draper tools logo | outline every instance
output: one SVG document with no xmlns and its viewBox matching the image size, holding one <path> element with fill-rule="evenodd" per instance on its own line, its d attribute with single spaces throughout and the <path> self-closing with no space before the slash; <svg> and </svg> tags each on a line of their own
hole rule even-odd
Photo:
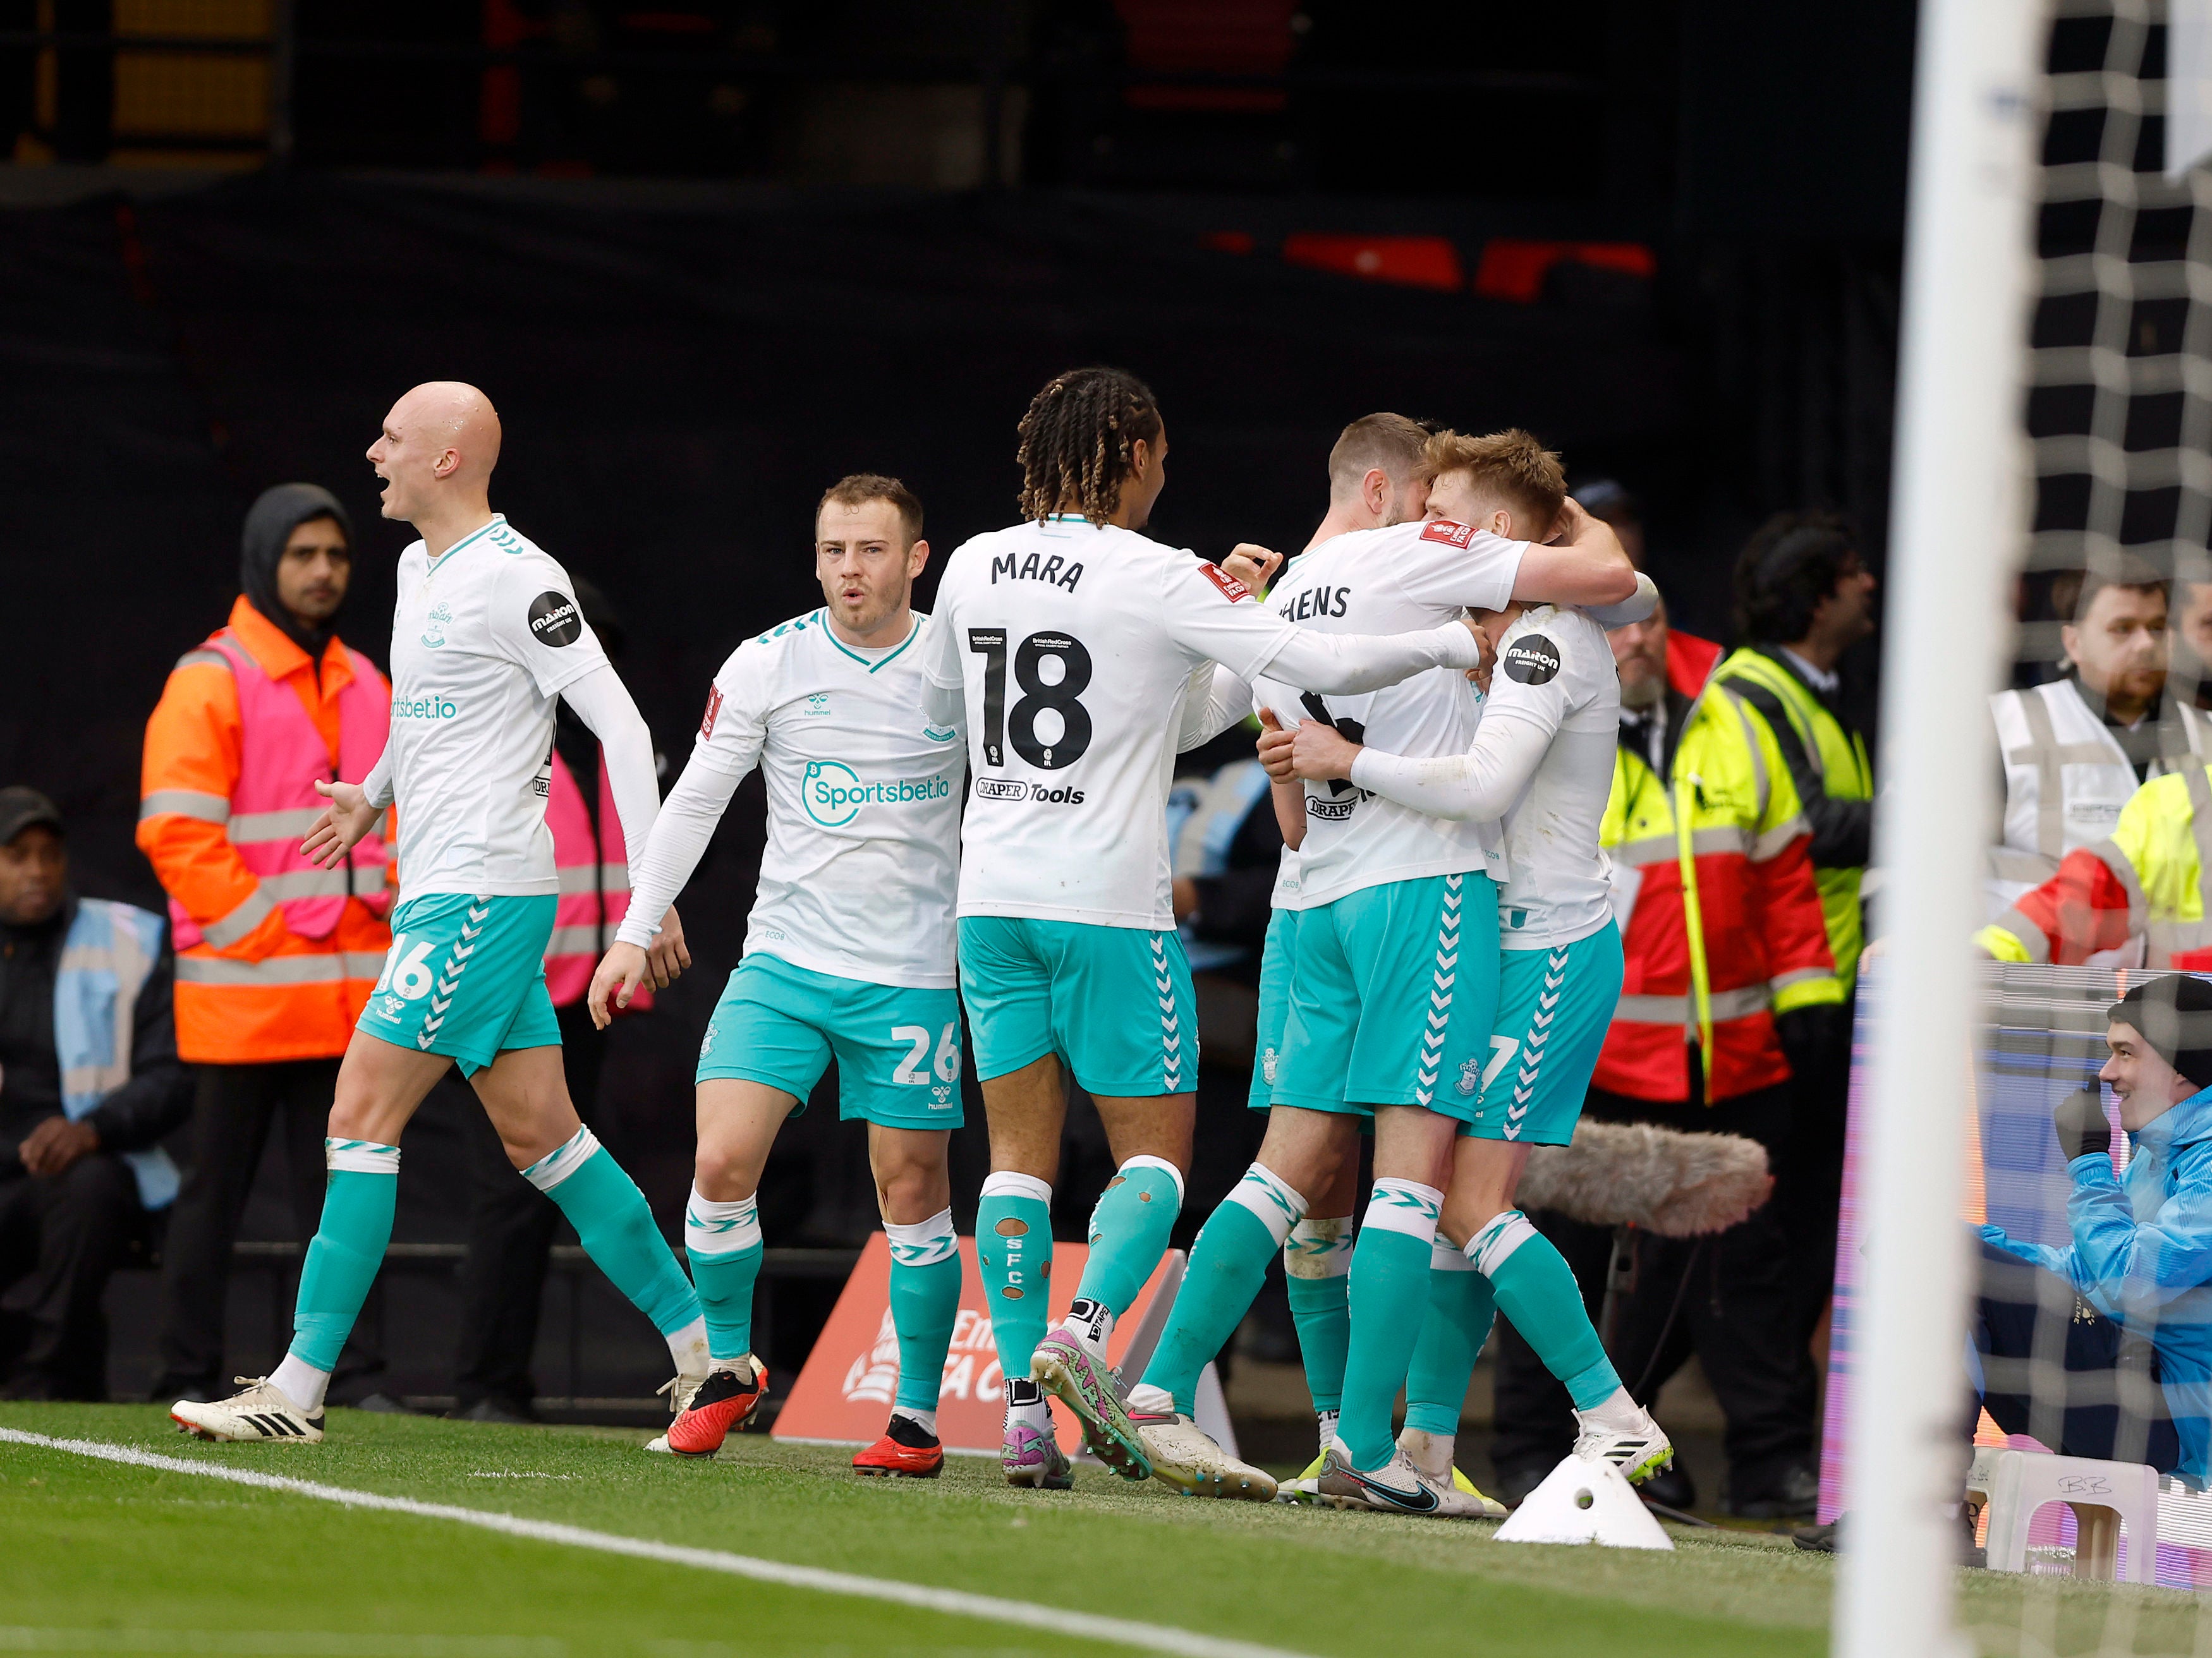
<svg viewBox="0 0 2212 1658">
<path fill-rule="evenodd" d="M 808 761 L 800 785 L 803 805 L 811 820 L 825 828 L 837 828 L 851 823 L 863 805 L 920 803 L 947 799 L 951 793 L 951 783 L 943 775 L 866 782 L 849 766 L 836 760 Z"/>
</svg>

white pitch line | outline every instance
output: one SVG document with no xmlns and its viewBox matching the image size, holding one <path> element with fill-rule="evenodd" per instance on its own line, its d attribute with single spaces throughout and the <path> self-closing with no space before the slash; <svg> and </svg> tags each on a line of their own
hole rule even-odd
<svg viewBox="0 0 2212 1658">
<path fill-rule="evenodd" d="M 1193 1658 L 1305 1658 L 1287 1649 L 1127 1619 L 1075 1612 L 1002 1598 L 778 1562 L 720 1551 L 693 1548 L 503 1514 L 359 1491 L 89 1440 L 60 1438 L 0 1426 L 0 1442 L 19 1443 L 135 1467 L 203 1476 L 361 1509 L 441 1520 L 532 1540 L 707 1570 L 787 1587 L 1038 1629 L 1062 1636 Z"/>
</svg>

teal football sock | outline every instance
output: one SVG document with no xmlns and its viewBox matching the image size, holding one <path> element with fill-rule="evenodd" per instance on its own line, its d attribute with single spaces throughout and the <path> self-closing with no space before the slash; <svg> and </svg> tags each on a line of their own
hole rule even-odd
<svg viewBox="0 0 2212 1658">
<path fill-rule="evenodd" d="M 1195 1241 L 1167 1326 L 1144 1375 L 1144 1383 L 1169 1393 L 1177 1413 L 1194 1416 L 1195 1391 L 1201 1372 L 1227 1343 L 1259 1292 L 1269 1260 L 1304 1213 L 1304 1199 L 1271 1172 L 1255 1162 L 1208 1219 Z"/>
<path fill-rule="evenodd" d="M 1182 1173 L 1164 1159 L 1142 1155 L 1125 1161 L 1100 1197 L 1090 1219 L 1088 1258 L 1075 1299 L 1091 1301 L 1117 1319 L 1131 1304 L 1158 1265 L 1180 1211 L 1183 1188 Z"/>
<path fill-rule="evenodd" d="M 710 1362 L 717 1366 L 733 1364 L 750 1353 L 753 1294 L 764 1249 L 754 1197 L 722 1201 L 706 1199 L 694 1185 L 687 1203 L 684 1233 L 687 1255 L 707 1327 Z"/>
<path fill-rule="evenodd" d="M 1430 1256 L 1443 1193 L 1422 1183 L 1393 1178 L 1377 1179 L 1356 1242 L 1350 1276 L 1352 1333 L 1337 1432 L 1357 1469 L 1369 1473 L 1386 1466 L 1394 1453 L 1393 1415 L 1429 1301 Z"/>
<path fill-rule="evenodd" d="M 1312 1402 L 1316 1412 L 1336 1412 L 1340 1406 L 1349 1340 L 1350 1317 L 1347 1286 L 1353 1243 L 1352 1218 L 1346 1216 L 1304 1219 L 1292 1230 L 1283 1248 L 1288 1297 Z"/>
<path fill-rule="evenodd" d="M 1409 1428 L 1446 1436 L 1456 1434 L 1473 1370 L 1494 1322 L 1495 1306 L 1491 1283 L 1440 1235 L 1432 1249 L 1429 1304 L 1407 1374 L 1405 1424 Z"/>
<path fill-rule="evenodd" d="M 551 1198 L 570 1222 L 589 1258 L 664 1336 L 670 1336 L 702 1319 L 701 1301 L 658 1228 L 641 1191 L 586 1127 L 580 1127 L 568 1143 L 523 1171 L 524 1177 Z"/>
<path fill-rule="evenodd" d="M 315 1371 L 332 1370 L 377 1273 L 390 1239 L 395 1211 L 399 1148 L 374 1143 L 331 1139 L 325 1141 L 329 1172 L 321 1218 L 305 1259 L 299 1284 L 290 1354 Z"/>
<path fill-rule="evenodd" d="M 988 1175 L 982 1187 L 977 1211 L 976 1236 L 979 1269 L 1003 1377 L 1008 1388 L 1030 1392 L 1030 1359 L 1048 1328 L 1052 1246 L 1049 1184 L 1033 1176 L 1002 1171 Z"/>
<path fill-rule="evenodd" d="M 1492 1284 L 1498 1309 L 1509 1319 L 1554 1376 L 1565 1385 L 1577 1410 L 1590 1410 L 1614 1394 L 1621 1383 L 1589 1319 L 1578 1284 L 1557 1248 L 1517 1210 L 1496 1216 L 1467 1246 L 1468 1257 Z"/>
<path fill-rule="evenodd" d="M 950 1207 L 928 1221 L 913 1225 L 885 1224 L 891 1257 L 889 1299 L 900 1356 L 900 1376 L 894 1406 L 934 1412 L 939 1401 L 946 1357 L 958 1310 L 963 1267 Z"/>
</svg>

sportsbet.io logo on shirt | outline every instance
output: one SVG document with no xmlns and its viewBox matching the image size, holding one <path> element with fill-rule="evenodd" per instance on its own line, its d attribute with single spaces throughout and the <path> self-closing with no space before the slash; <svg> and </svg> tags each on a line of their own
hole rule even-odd
<svg viewBox="0 0 2212 1658">
<path fill-rule="evenodd" d="M 390 705 L 391 718 L 397 720 L 445 720 L 454 719 L 458 713 L 457 704 L 452 698 L 435 693 L 418 696 L 398 693 L 394 695 Z"/>
<path fill-rule="evenodd" d="M 883 781 L 864 781 L 852 768 L 838 761 L 808 761 L 800 786 L 803 805 L 810 819 L 823 828 L 839 828 L 851 822 L 865 805 L 900 805 L 943 799 L 952 793 L 949 780 L 941 775 Z"/>
</svg>

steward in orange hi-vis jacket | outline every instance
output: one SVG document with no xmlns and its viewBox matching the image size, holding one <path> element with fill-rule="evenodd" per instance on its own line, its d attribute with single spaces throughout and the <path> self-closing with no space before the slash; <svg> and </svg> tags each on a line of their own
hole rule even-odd
<svg viewBox="0 0 2212 1658">
<path fill-rule="evenodd" d="M 243 1063 L 342 1056 L 389 944 L 390 866 L 384 841 L 372 835 L 353 850 L 349 870 L 318 871 L 298 850 L 323 805 L 315 781 L 359 780 L 383 750 L 388 718 L 389 685 L 368 659 L 330 636 L 317 660 L 241 595 L 225 628 L 180 659 L 147 726 L 137 841 L 168 894 L 178 950 L 177 1015 L 180 1057 L 192 1063 Z"/>
<path fill-rule="evenodd" d="M 230 1252 L 240 1212 L 272 1123 L 283 1124 L 295 1218 L 303 1242 L 313 1234 L 325 1182 L 324 1144 L 337 1067 L 391 942 L 386 920 L 395 884 L 385 837 L 374 833 L 353 849 L 348 867 L 323 872 L 301 854 L 301 841 L 325 805 L 315 782 L 364 778 L 383 750 L 388 729 L 390 687 L 371 662 L 330 631 L 351 578 L 350 529 L 342 504 L 316 486 L 289 483 L 264 492 L 248 513 L 242 538 L 241 586 L 226 625 L 179 659 L 146 727 L 137 841 L 168 895 L 176 950 L 175 1011 L 179 1057 L 199 1067 L 191 1159 L 165 1248 L 160 1392 L 207 1396 L 232 1374 L 222 1362 L 222 1313 Z M 346 1367 L 357 1371 L 368 1363 L 356 1351 Z"/>
</svg>

